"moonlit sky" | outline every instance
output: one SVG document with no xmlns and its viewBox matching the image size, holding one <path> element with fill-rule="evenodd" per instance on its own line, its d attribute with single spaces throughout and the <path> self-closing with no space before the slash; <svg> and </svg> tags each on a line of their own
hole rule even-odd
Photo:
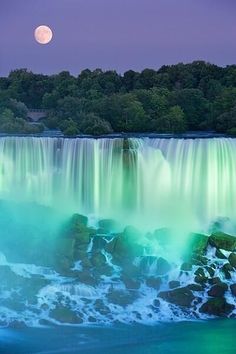
<svg viewBox="0 0 236 354">
<path fill-rule="evenodd" d="M 114 69 L 121 73 L 129 69 L 141 70 L 147 67 L 157 69 L 164 64 L 174 64 L 180 62 L 188 62 L 199 59 L 222 65 L 232 64 L 236 62 L 236 0 L 0 0 L 0 76 L 7 75 L 9 71 L 18 68 L 27 68 L 35 72 L 49 74 L 67 70 L 76 75 L 85 68 L 91 68 Z M 35 42 L 34 35 L 34 29 L 41 24 L 49 25 L 55 34 L 53 40 L 49 45 L 43 46 Z"/>
</svg>

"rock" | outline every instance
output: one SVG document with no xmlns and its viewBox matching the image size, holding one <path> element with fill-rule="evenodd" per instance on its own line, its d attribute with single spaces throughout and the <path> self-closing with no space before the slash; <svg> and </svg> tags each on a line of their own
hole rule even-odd
<svg viewBox="0 0 236 354">
<path fill-rule="evenodd" d="M 106 251 L 110 253 L 121 263 L 126 262 L 127 259 L 132 259 L 136 257 L 144 255 L 143 254 L 143 248 L 142 246 L 138 244 L 138 241 L 140 236 L 139 232 L 135 229 L 131 227 L 127 227 L 124 232 L 123 234 L 120 234 L 115 237 L 111 242 L 106 245 Z"/>
<path fill-rule="evenodd" d="M 208 236 L 202 234 L 196 233 L 192 233 L 191 235 L 190 233 L 190 238 L 189 247 L 191 251 L 198 254 L 202 254 L 205 253 L 208 245 Z"/>
<path fill-rule="evenodd" d="M 159 308 L 160 306 L 160 300 L 156 299 L 155 299 L 153 303 L 154 307 Z"/>
<path fill-rule="evenodd" d="M 125 285 L 128 290 L 138 290 L 140 287 L 140 282 L 135 279 L 129 278 L 123 276 L 122 278 L 121 276 L 121 279 Z"/>
<path fill-rule="evenodd" d="M 227 257 L 222 253 L 223 252 L 218 249 L 216 249 L 215 256 L 220 259 L 227 259 Z"/>
<path fill-rule="evenodd" d="M 195 279 L 194 279 L 196 283 L 202 283 L 200 284 L 207 282 L 208 278 L 205 274 L 204 269 L 202 268 L 198 268 L 195 272 L 194 274 L 196 275 Z"/>
<path fill-rule="evenodd" d="M 91 256 L 91 262 L 94 267 L 98 268 L 102 267 L 106 265 L 106 257 L 100 252 L 95 254 Z"/>
<path fill-rule="evenodd" d="M 209 239 L 209 243 L 214 247 L 228 251 L 234 251 L 236 248 L 236 237 L 226 234 L 222 232 L 216 232 L 211 235 Z"/>
<path fill-rule="evenodd" d="M 109 302 L 114 304 L 117 305 L 124 307 L 131 304 L 136 300 L 136 297 L 133 292 L 131 295 L 131 293 L 127 291 L 117 290 L 112 289 L 110 293 L 107 296 Z"/>
<path fill-rule="evenodd" d="M 214 277 L 215 272 L 216 271 L 209 266 L 206 266 L 205 268 L 208 273 L 210 276 L 210 277 Z"/>
<path fill-rule="evenodd" d="M 229 264 L 231 263 L 227 263 L 225 264 L 224 264 L 222 268 L 221 269 L 221 270 L 224 274 L 226 279 L 231 279 L 231 274 L 229 273 L 234 271 L 234 268 Z"/>
<path fill-rule="evenodd" d="M 187 288 L 192 291 L 198 291 L 196 292 L 202 291 L 205 289 L 201 286 L 203 285 L 197 284 L 190 284 L 186 286 L 188 287 Z"/>
<path fill-rule="evenodd" d="M 181 271 L 183 271 L 187 272 L 192 270 L 192 264 L 187 262 L 186 262 L 182 264 L 181 267 Z"/>
<path fill-rule="evenodd" d="M 204 266 L 202 265 L 207 265 L 208 263 L 208 258 L 204 256 L 199 254 L 193 253 L 191 260 L 191 262 L 193 265 Z"/>
<path fill-rule="evenodd" d="M 153 277 L 149 277 L 151 278 L 146 279 L 146 285 L 151 288 L 153 288 L 157 290 L 159 290 L 162 283 L 162 282 L 161 278 L 157 277 L 159 278 Z"/>
<path fill-rule="evenodd" d="M 234 306 L 230 304 L 228 304 L 224 297 L 217 297 L 219 298 L 214 298 L 207 300 L 207 302 L 202 305 L 199 310 L 201 313 L 205 313 L 211 315 L 213 315 L 221 317 L 227 316 L 234 310 Z"/>
<path fill-rule="evenodd" d="M 172 236 L 171 230 L 167 228 L 161 228 L 163 229 L 158 229 L 154 231 L 153 235 L 149 235 L 151 236 L 149 237 L 151 240 L 155 239 L 161 247 L 168 245 L 171 242 Z"/>
<path fill-rule="evenodd" d="M 77 316 L 74 311 L 71 310 L 63 306 L 57 306 L 56 308 L 50 311 L 50 317 L 61 323 L 76 324 L 80 324 L 83 322 L 82 319 Z"/>
<path fill-rule="evenodd" d="M 232 293 L 236 298 L 236 284 L 231 284 L 230 287 Z"/>
<path fill-rule="evenodd" d="M 209 284 L 213 285 L 217 284 L 221 284 L 221 279 L 219 277 L 215 277 L 213 278 L 212 278 L 208 280 Z"/>
<path fill-rule="evenodd" d="M 212 297 L 219 297 L 217 298 L 223 297 L 225 293 L 228 289 L 228 288 L 227 284 L 226 284 L 222 282 L 219 283 L 213 286 L 212 287 L 208 292 L 208 295 Z"/>
<path fill-rule="evenodd" d="M 104 303 L 101 299 L 97 299 L 94 304 L 94 309 L 102 315 L 106 315 L 105 316 L 109 314 L 110 310 L 109 309 Z"/>
<path fill-rule="evenodd" d="M 178 288 L 170 291 L 164 291 L 159 293 L 158 297 L 159 297 L 168 302 L 176 305 L 189 308 L 191 306 L 192 302 L 195 298 L 192 292 L 186 287 L 182 288 Z"/>
<path fill-rule="evenodd" d="M 75 226 L 75 227 L 79 225 L 82 225 L 87 226 L 88 222 L 88 217 L 87 217 L 83 215 L 78 214 L 74 214 L 71 219 L 70 222 L 71 226 Z"/>
<path fill-rule="evenodd" d="M 102 219 L 104 220 L 100 220 L 98 224 L 101 229 L 105 231 L 105 233 L 109 233 L 115 229 L 116 227 L 116 222 L 114 220 L 110 219 Z"/>
<path fill-rule="evenodd" d="M 88 285 L 95 286 L 97 283 L 93 276 L 91 275 L 91 271 L 87 270 L 83 270 L 82 272 L 78 272 L 77 274 L 78 280 L 79 278 L 79 282 L 83 283 Z"/>
<path fill-rule="evenodd" d="M 180 287 L 180 282 L 178 281 L 170 281 L 169 284 L 169 288 L 172 289 Z"/>
<path fill-rule="evenodd" d="M 156 265 L 157 268 L 156 275 L 161 276 L 166 274 L 171 270 L 171 266 L 170 265 L 164 258 L 160 257 L 161 258 L 158 258 Z"/>
<path fill-rule="evenodd" d="M 231 253 L 228 259 L 229 262 L 232 267 L 236 268 L 236 254 L 235 253 Z"/>
</svg>

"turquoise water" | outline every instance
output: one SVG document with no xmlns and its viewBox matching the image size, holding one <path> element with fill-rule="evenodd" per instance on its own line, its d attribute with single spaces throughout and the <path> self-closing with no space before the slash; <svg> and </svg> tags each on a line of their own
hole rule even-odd
<svg viewBox="0 0 236 354">
<path fill-rule="evenodd" d="M 78 328 L 70 327 L 48 328 L 39 329 L 33 328 L 14 330 L 0 330 L 0 353 L 8 354 L 49 354 L 53 353 L 64 354 L 71 354 L 75 353 L 88 354 L 92 353 L 97 354 L 101 353 L 106 354 L 167 354 L 232 354 L 236 352 L 235 328 L 236 324 L 234 320 L 215 320 L 204 322 L 192 322 L 169 324 L 161 324 L 154 327 L 140 326 L 120 326 L 97 328 L 90 328 L 82 327 Z"/>
</svg>

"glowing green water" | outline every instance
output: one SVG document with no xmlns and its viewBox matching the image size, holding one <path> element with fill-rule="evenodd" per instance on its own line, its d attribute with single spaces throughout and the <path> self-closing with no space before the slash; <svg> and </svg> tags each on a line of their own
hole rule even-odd
<svg viewBox="0 0 236 354">
<path fill-rule="evenodd" d="M 18 202 L 33 202 L 46 206 L 52 207 L 69 215 L 75 211 L 97 217 L 112 217 L 126 224 L 131 223 L 142 228 L 173 226 L 177 229 L 186 230 L 202 229 L 214 219 L 220 216 L 226 216 L 235 220 L 236 206 L 236 139 L 198 139 L 194 140 L 168 139 L 130 139 L 131 150 L 123 149 L 123 139 L 71 139 L 49 138 L 20 138 L 8 137 L 0 139 L 0 199 Z"/>
</svg>

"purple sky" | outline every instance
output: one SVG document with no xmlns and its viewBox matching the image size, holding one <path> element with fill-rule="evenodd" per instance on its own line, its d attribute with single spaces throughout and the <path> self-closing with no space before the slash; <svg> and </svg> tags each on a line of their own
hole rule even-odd
<svg viewBox="0 0 236 354">
<path fill-rule="evenodd" d="M 89 68 L 115 69 L 119 72 L 123 72 L 129 69 L 140 70 L 146 67 L 158 68 L 162 65 L 201 59 L 221 65 L 236 63 L 236 0 L 231 0 L 0 0 L 0 76 L 6 75 L 10 70 L 18 68 L 27 68 L 35 72 L 44 73 L 56 73 L 63 70 L 68 70 L 77 75 L 82 69 Z M 49 45 L 43 46 L 36 43 L 33 36 L 34 28 L 41 24 L 47 24 L 54 30 L 54 41 Z"/>
</svg>

